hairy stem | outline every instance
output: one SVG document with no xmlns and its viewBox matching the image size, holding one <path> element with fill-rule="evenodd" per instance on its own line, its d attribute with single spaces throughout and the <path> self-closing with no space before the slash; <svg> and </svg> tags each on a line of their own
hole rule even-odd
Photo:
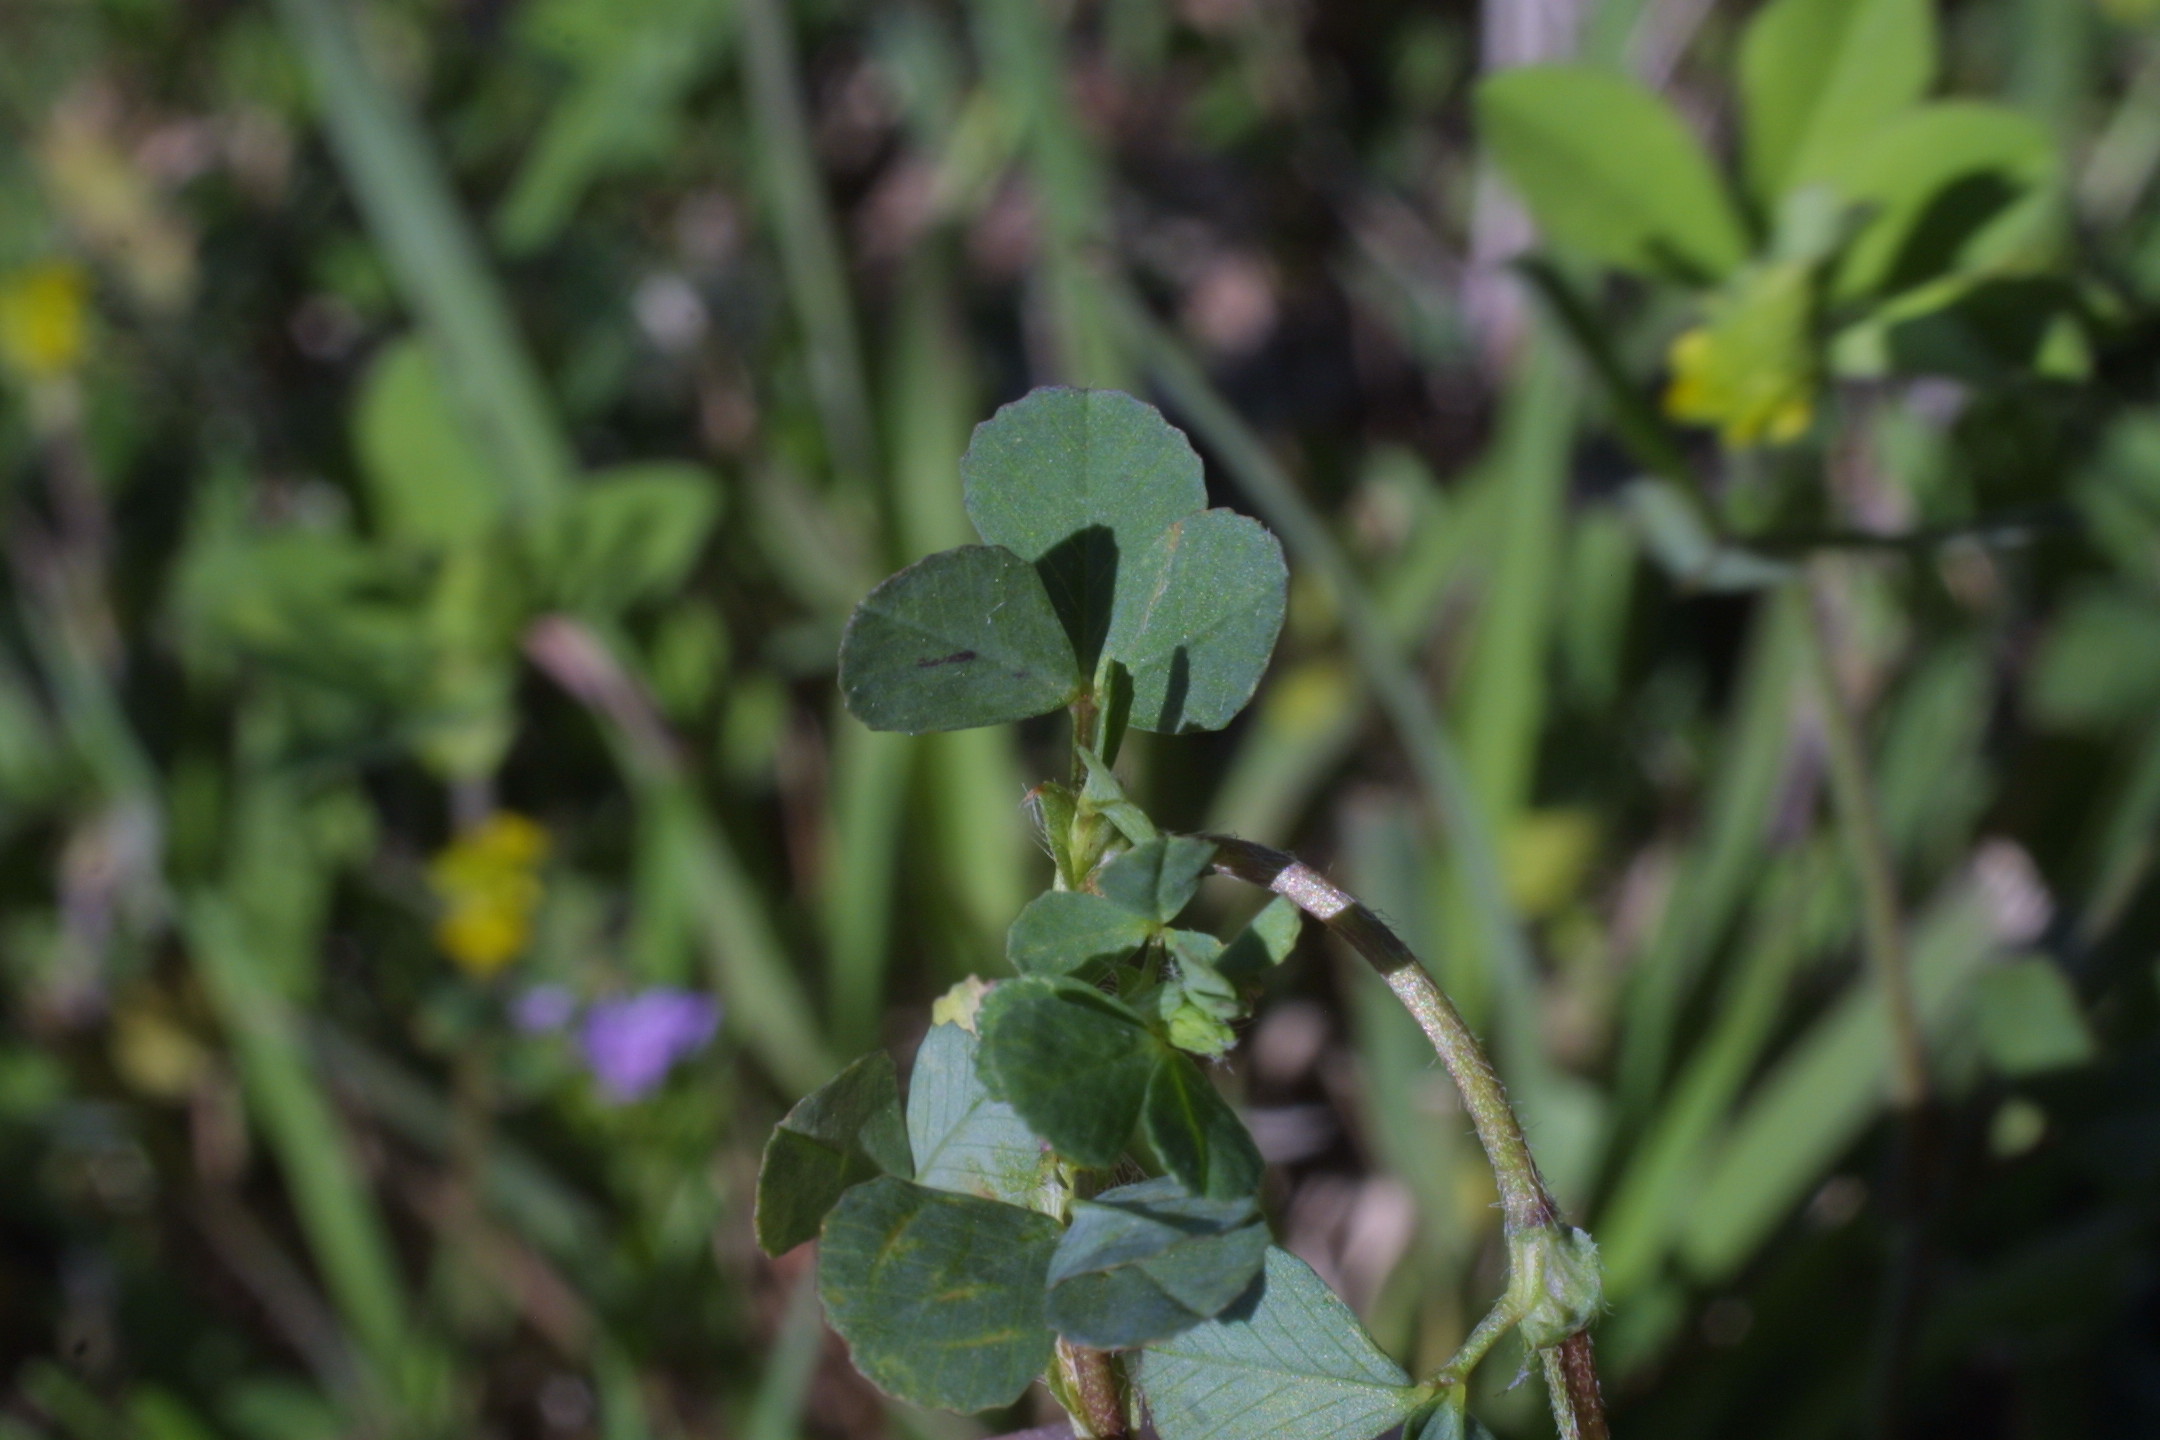
<svg viewBox="0 0 2160 1440">
<path fill-rule="evenodd" d="M 1458 1090 L 1495 1175 L 1500 1194 L 1505 1234 L 1509 1237 L 1560 1225 L 1559 1211 L 1541 1177 L 1520 1122 L 1479 1040 L 1409 947 L 1370 909 L 1292 855 L 1237 838 L 1204 836 L 1217 847 L 1212 867 L 1219 873 L 1281 894 L 1336 933 L 1380 973 L 1426 1034 Z M 1557 1422 L 1567 1440 L 1604 1440 L 1608 1433 L 1590 1338 L 1578 1331 L 1543 1354 Z"/>
</svg>

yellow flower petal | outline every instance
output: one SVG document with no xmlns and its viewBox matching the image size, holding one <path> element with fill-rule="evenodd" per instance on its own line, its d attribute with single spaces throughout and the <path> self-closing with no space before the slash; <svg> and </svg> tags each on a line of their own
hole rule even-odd
<svg viewBox="0 0 2160 1440">
<path fill-rule="evenodd" d="M 50 261 L 24 268 L 0 284 L 0 356 L 9 368 L 34 381 L 50 380 L 77 369 L 84 353 L 89 289 L 88 280 L 80 266 L 68 261 Z"/>
</svg>

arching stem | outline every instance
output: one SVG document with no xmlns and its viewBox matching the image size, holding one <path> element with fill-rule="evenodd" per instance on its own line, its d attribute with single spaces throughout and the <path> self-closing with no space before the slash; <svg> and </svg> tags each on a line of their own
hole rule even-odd
<svg viewBox="0 0 2160 1440">
<path fill-rule="evenodd" d="M 1372 910 L 1295 857 L 1248 841 L 1212 835 L 1203 837 L 1216 846 L 1213 868 L 1219 873 L 1281 894 L 1325 925 L 1375 968 L 1424 1031 L 1458 1090 L 1497 1180 L 1510 1259 L 1510 1286 L 1490 1318 L 1473 1333 L 1473 1343 L 1442 1374 L 1443 1380 L 1459 1380 L 1498 1334 L 1525 1317 L 1525 1297 L 1515 1292 L 1535 1242 L 1562 1232 L 1561 1220 L 1502 1084 L 1476 1035 L 1407 945 Z M 1578 1329 L 1547 1346 L 1540 1354 L 1563 1440 L 1607 1440 L 1609 1433 L 1589 1335 Z"/>
</svg>

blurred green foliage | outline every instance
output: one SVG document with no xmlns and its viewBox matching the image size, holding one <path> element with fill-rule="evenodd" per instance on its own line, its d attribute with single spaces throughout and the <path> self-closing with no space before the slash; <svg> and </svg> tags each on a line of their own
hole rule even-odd
<svg viewBox="0 0 2160 1440">
<path fill-rule="evenodd" d="M 833 683 L 844 617 L 882 575 L 969 539 L 957 465 L 973 425 L 1037 383 L 1116 385 L 1150 397 L 1196 441 L 1211 501 L 1265 518 L 1292 562 L 1284 640 L 1250 710 L 1221 734 L 1130 736 L 1123 783 L 1165 823 L 1293 846 L 1389 915 L 1488 1034 L 1554 1190 L 1604 1246 L 1608 1309 L 1596 1332 L 1623 1434 L 2138 1436 L 2160 1432 L 2160 659 L 2159 17 L 2130 0 L 1778 0 L 1772 5 L 1580 0 L 1526 40 L 1519 6 L 1267 0 L 507 0 L 13 0 L 0 26 L 0 1121 L 0 1436 L 157 1439 L 475 1435 L 965 1438 L 1047 1419 L 1046 1397 L 961 1422 L 883 1400 L 820 1329 L 807 1250 L 767 1261 L 751 1237 L 757 1155 L 787 1107 L 875 1043 L 908 1058 L 954 981 L 1008 975 L 1005 929 L 1052 872 L 1022 812 L 1026 780 L 1059 768 L 1056 722 L 912 738 L 863 730 Z M 1498 1291 L 1491 1182 L 1422 1041 L 1388 994 L 1308 934 L 1214 1078 L 1260 1142 L 1269 1223 L 1379 1337 L 1375 1374 L 1430 1374 Z M 1824 635 L 1859 741 L 1934 1094 L 1921 1175 L 1887 1105 L 1895 1066 L 1810 646 Z M 1547 1424 L 1503 1357 L 1472 1404 L 1503 1435 Z M 489 870 L 442 859 L 514 816 L 547 842 Z M 499 965 L 463 951 L 443 922 L 468 901 L 508 928 Z M 1251 900 L 1203 887 L 1195 912 L 1234 929 Z"/>
</svg>

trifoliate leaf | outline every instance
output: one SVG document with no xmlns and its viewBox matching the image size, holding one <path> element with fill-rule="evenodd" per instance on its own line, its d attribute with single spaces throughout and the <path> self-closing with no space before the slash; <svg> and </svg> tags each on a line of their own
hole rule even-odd
<svg viewBox="0 0 2160 1440">
<path fill-rule="evenodd" d="M 1207 511 L 1202 464 L 1185 437 L 1149 405 L 1119 392 L 1053 388 L 1034 391 L 978 428 L 962 463 L 968 512 L 982 538 L 1033 563 L 1071 640 L 1081 675 L 1095 676 L 1099 658 L 1109 658 L 1104 751 L 1112 756 L 1125 724 L 1166 732 L 1220 728 L 1249 701 L 1275 644 L 1284 613 L 1287 576 L 1279 544 L 1259 523 L 1228 511 Z"/>
<path fill-rule="evenodd" d="M 1127 572 L 1168 527 L 1206 505 L 1202 464 L 1187 440 L 1151 406 L 1117 391 L 1044 387 L 1005 407 L 976 430 L 961 464 L 967 512 L 982 538 L 1039 565 L 1049 597 L 1067 626 L 1084 673 L 1091 673 L 1112 623 L 1113 606 Z"/>
<path fill-rule="evenodd" d="M 1425 1397 L 1372 1342 L 1349 1309 L 1308 1266 L 1285 1251 L 1271 1248 L 1265 1256 L 1262 1287 L 1215 1318 L 1145 1350 L 1139 1384 L 1162 1440 L 1246 1440 L 1252 1436 L 1296 1436 L 1300 1440 L 1370 1440 L 1407 1419 Z"/>
<path fill-rule="evenodd" d="M 1072 1221 L 1051 1263 L 1046 1314 L 1054 1328 L 1074 1342 L 1100 1349 L 1130 1348 L 1172 1336 L 1220 1312 L 1243 1294 L 1258 1275 L 1270 1238 L 1253 1199 L 1213 1200 L 1193 1195 L 1168 1177 L 1119 1188 L 1074 1204 Z"/>
<path fill-rule="evenodd" d="M 1053 1163 L 1044 1145 L 1010 1106 L 991 1097 L 977 1072 L 978 1038 L 957 1024 L 934 1025 L 918 1051 L 909 1086 L 906 1115 L 908 1137 L 916 1160 L 915 1178 L 918 1184 L 1030 1207 Z"/>
<path fill-rule="evenodd" d="M 848 1344 L 857 1369 L 883 1390 L 912 1404 L 973 1412 L 1014 1402 L 1051 1358 L 1055 1338 L 1042 1319 L 1047 1269 L 1061 1232 L 1055 1220 L 1020 1208 L 883 1177 L 845 1195 L 825 1223 L 820 1251 L 819 1288 L 832 1326 Z"/>
<path fill-rule="evenodd" d="M 1163 1055 L 1148 1084 L 1142 1114 L 1143 1133 L 1165 1167 L 1193 1192 L 1215 1198 L 1230 1198 L 1252 1194 L 1258 1187 L 1264 1164 L 1243 1123 L 1191 1059 L 1177 1053 Z"/>
<path fill-rule="evenodd" d="M 1010 551 L 991 546 L 970 546 L 934 554 L 888 579 L 859 604 L 847 628 L 840 650 L 840 682 L 849 710 L 872 729 L 913 733 L 961 729 L 1031 718 L 1067 705 L 1079 692 L 1082 677 L 1070 644 L 1033 567 Z"/>
<path fill-rule="evenodd" d="M 1101 896 L 1077 891 L 1053 891 L 1038 896 L 1023 909 L 1008 933 L 1007 957 L 1019 973 L 1049 975 L 1082 974 L 1123 959 L 1144 944 L 1158 928 L 1151 918 Z"/>
<path fill-rule="evenodd" d="M 1137 553 L 1125 556 L 1118 579 L 1116 604 L 1104 648 L 1130 672 L 1130 724 L 1146 731 L 1165 733 L 1221 729 L 1250 701 L 1274 649 L 1285 613 L 1288 575 L 1279 541 L 1257 521 L 1227 510 L 1211 510 L 1181 518 Z"/>
<path fill-rule="evenodd" d="M 799 1101 L 775 1129 L 765 1148 L 756 1194 L 754 1223 L 760 1247 L 776 1256 L 815 1236 L 826 1214 L 848 1189 L 885 1173 L 906 1178 L 914 1174 L 907 1129 L 901 1113 L 896 1076 L 890 1056 L 880 1050 L 860 1058 L 824 1085 Z"/>
<path fill-rule="evenodd" d="M 1148 917 L 1161 924 L 1168 924 L 1190 903 L 1215 851 L 1211 843 L 1188 836 L 1170 836 L 1139 844 L 1113 859 L 1099 874 L 1095 884 L 1102 895 L 1133 912 Z"/>
<path fill-rule="evenodd" d="M 1026 1123 L 1061 1155 L 1084 1166 L 1107 1167 L 1118 1161 L 1132 1133 L 1163 1048 L 1132 1009 L 1086 985 L 1067 979 L 1029 977 L 999 985 L 985 1002 L 978 1024 L 983 1041 L 977 1060 L 991 1094 L 1011 1104 Z"/>
</svg>

